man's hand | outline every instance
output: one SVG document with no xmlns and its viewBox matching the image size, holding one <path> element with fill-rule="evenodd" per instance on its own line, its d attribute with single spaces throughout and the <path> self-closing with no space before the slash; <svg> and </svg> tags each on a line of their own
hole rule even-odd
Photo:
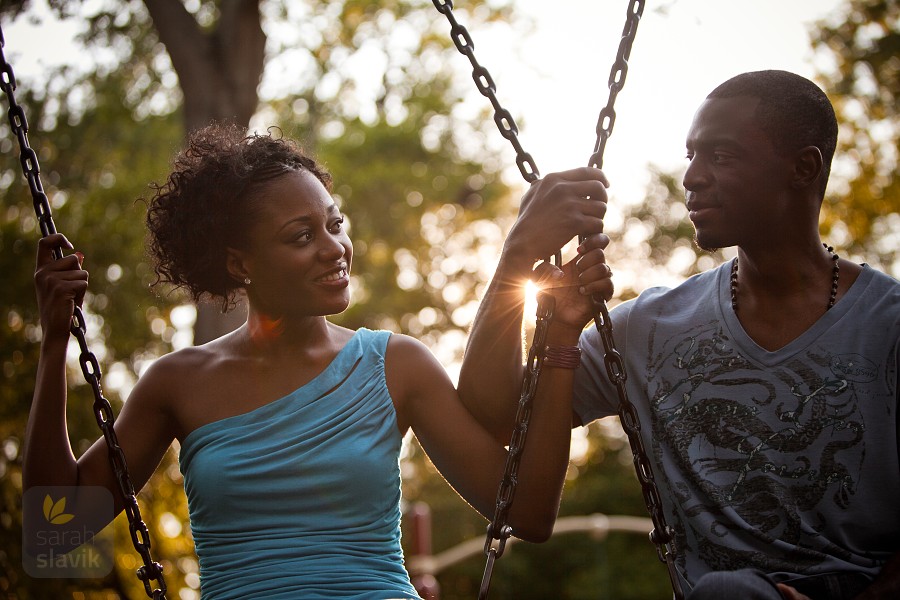
<svg viewBox="0 0 900 600">
<path fill-rule="evenodd" d="M 534 281 L 544 292 L 552 294 L 555 298 L 554 327 L 566 327 L 580 332 L 594 315 L 592 295 L 607 301 L 613 295 L 613 284 L 611 280 L 611 270 L 605 262 L 604 248 L 609 244 L 610 240 L 605 234 L 596 234 L 586 239 L 578 248 L 578 256 L 561 268 L 545 262 L 537 266 L 533 274 Z"/>
<path fill-rule="evenodd" d="M 778 589 L 781 593 L 785 600 L 813 600 L 805 595 L 799 592 L 794 588 L 785 584 L 780 583 L 776 585 Z"/>
<path fill-rule="evenodd" d="M 537 261 L 551 256 L 577 235 L 590 235 L 602 232 L 607 199 L 606 188 L 609 184 L 604 174 L 596 168 L 583 167 L 577 169 L 551 174 L 533 183 L 521 201 L 517 220 L 511 229 L 504 246 L 504 254 L 507 258 L 514 257 L 528 269 Z"/>
<path fill-rule="evenodd" d="M 599 291 L 608 297 L 613 292 L 606 267 L 589 268 L 602 260 L 602 252 L 583 263 L 585 252 L 566 270 L 548 264 L 536 274 L 532 271 L 536 262 L 552 255 L 577 236 L 602 234 L 606 203 L 607 179 L 599 169 L 585 167 L 548 175 L 532 184 L 521 203 L 518 218 L 507 238 L 495 274 L 481 303 L 470 333 L 458 383 L 459 396 L 469 411 L 503 444 L 508 442 L 514 423 L 523 380 L 522 323 L 524 302 L 523 285 L 528 278 L 548 280 L 558 287 L 556 316 L 548 334 L 553 336 L 553 345 L 575 345 L 584 325 L 592 315 L 589 294 Z"/>
</svg>

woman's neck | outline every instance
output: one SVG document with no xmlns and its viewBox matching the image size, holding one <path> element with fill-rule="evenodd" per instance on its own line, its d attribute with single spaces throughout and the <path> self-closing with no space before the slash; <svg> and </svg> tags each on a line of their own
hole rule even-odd
<svg viewBox="0 0 900 600">
<path fill-rule="evenodd" d="M 299 349 L 307 349 L 327 341 L 331 325 L 324 316 L 311 316 L 299 320 L 286 317 L 274 317 L 260 311 L 254 310 L 251 306 L 241 339 L 255 351 L 274 352 L 285 350 L 295 352 Z"/>
</svg>

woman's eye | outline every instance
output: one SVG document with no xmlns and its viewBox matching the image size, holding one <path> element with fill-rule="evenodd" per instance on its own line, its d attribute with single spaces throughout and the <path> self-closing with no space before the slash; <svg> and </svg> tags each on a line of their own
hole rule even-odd
<svg viewBox="0 0 900 600">
<path fill-rule="evenodd" d="M 293 239 L 297 242 L 308 242 L 312 237 L 311 231 L 302 231 L 295 235 Z"/>
<path fill-rule="evenodd" d="M 334 231 L 339 231 L 343 228 L 344 220 L 345 219 L 341 218 L 333 222 L 331 229 Z"/>
</svg>

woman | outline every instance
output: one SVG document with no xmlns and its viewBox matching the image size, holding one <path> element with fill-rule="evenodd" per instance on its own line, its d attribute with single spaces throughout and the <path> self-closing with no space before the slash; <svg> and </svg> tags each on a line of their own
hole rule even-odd
<svg viewBox="0 0 900 600">
<path fill-rule="evenodd" d="M 159 281 L 186 288 L 195 300 L 211 297 L 231 306 L 237 293 L 246 294 L 249 312 L 246 323 L 234 332 L 203 345 L 179 350 L 159 359 L 140 379 L 115 422 L 136 490 L 144 486 L 172 441 L 178 439 L 204 598 L 418 598 L 403 567 L 400 539 L 400 478 L 398 460 L 402 437 L 410 427 L 446 480 L 482 514 L 490 517 L 507 452 L 464 409 L 444 369 L 419 341 L 384 331 L 348 330 L 325 319 L 347 308 L 353 248 L 330 192 L 331 176 L 290 142 L 265 135 L 245 137 L 235 128 L 211 127 L 194 134 L 165 185 L 158 187 L 148 210 L 149 244 Z M 79 252 L 54 261 L 50 250 L 70 244 L 59 234 L 41 240 L 35 276 L 43 331 L 40 366 L 26 441 L 25 485 L 103 486 L 115 494 L 117 487 L 101 439 L 76 461 L 67 439 L 65 423 L 65 355 L 73 309 L 83 298 L 88 281 Z M 553 392 L 572 369 L 548 366 L 536 400 L 528 444 L 522 459 L 516 501 L 508 517 L 517 537 L 540 542 L 550 536 L 566 468 L 571 414 L 570 400 Z M 571 288 L 556 293 L 561 310 L 550 336 L 581 328 L 589 317 L 589 304 Z M 577 190 L 602 198 L 602 175 L 591 174 Z M 606 289 L 605 271 L 586 290 Z M 601 259 L 583 260 L 582 270 Z M 42 443 L 33 444 L 38 427 Z"/>
</svg>

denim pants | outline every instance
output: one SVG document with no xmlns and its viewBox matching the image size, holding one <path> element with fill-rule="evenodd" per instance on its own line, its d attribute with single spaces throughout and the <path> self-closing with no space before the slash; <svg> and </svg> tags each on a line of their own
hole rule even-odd
<svg viewBox="0 0 900 600">
<path fill-rule="evenodd" d="M 687 596 L 687 600 L 784 600 L 775 583 L 784 583 L 815 600 L 850 600 L 856 596 L 871 583 L 871 579 L 863 574 L 844 572 L 827 573 L 808 576 L 798 576 L 774 578 L 760 571 L 751 569 L 732 571 L 711 572 L 702 577 Z"/>
</svg>

